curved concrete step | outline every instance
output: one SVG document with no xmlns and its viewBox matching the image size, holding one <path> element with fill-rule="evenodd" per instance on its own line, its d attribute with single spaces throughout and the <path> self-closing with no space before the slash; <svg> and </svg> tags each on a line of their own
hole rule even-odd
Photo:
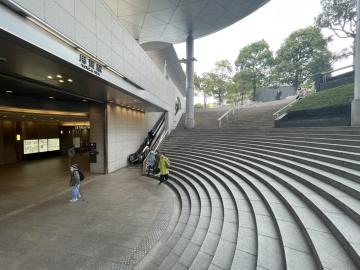
<svg viewBox="0 0 360 270">
<path fill-rule="evenodd" d="M 254 190 L 251 194 L 250 201 L 254 200 L 253 206 L 258 235 L 258 251 L 257 266 L 266 268 L 267 269 L 284 269 L 285 262 L 280 254 L 284 253 L 281 243 L 282 240 L 278 234 L 278 230 L 276 222 L 272 219 L 272 215 L 267 207 L 266 203 L 262 199 Z M 240 224 L 244 224 L 239 226 L 239 236 L 250 236 L 253 230 L 249 225 L 251 218 L 249 221 L 249 208 L 245 208 L 244 202 L 246 202 L 246 200 L 241 192 L 237 192 L 240 186 L 235 186 L 233 182 L 233 175 L 229 175 L 228 173 L 219 171 L 219 169 L 207 164 L 201 164 L 195 160 L 190 161 L 192 162 L 188 162 L 189 166 L 207 170 L 217 171 L 218 176 L 228 187 L 233 192 L 235 201 L 241 202 L 241 211 L 238 210 Z M 241 264 L 242 268 L 246 265 L 250 267 L 253 258 L 252 253 L 251 244 L 248 246 L 237 246 L 233 264 L 234 269 Z M 226 264 L 226 258 L 222 258 L 223 262 L 221 266 L 222 269 L 229 269 L 230 265 Z M 173 158 L 171 159 L 182 164 L 187 161 L 183 159 L 179 160 Z M 232 241 L 230 237 L 225 238 L 224 245 L 229 241 Z M 224 227 L 223 232 L 228 231 L 228 229 Z M 251 191 L 249 189 L 247 193 L 248 195 Z M 225 248 L 221 247 L 220 252 Z M 269 256 L 272 252 L 274 256 Z M 214 263 L 219 267 L 219 264 Z M 231 262 L 229 258 L 227 261 Z"/>
<path fill-rule="evenodd" d="M 174 267 L 174 269 L 188 269 L 191 265 L 199 253 L 201 247 L 204 241 L 210 225 L 210 221 L 212 216 L 212 212 L 210 195 L 207 191 L 205 186 L 202 185 L 201 181 L 196 180 L 191 182 L 192 184 L 199 194 L 200 202 L 200 214 L 198 222 L 194 232 L 191 234 L 189 234 L 185 237 L 188 237 L 189 243 L 184 250 L 181 255 Z M 172 173 L 172 177 L 176 176 L 183 181 L 189 182 L 188 178 L 189 179 L 194 180 L 197 176 L 189 174 L 181 169 L 180 168 L 176 168 L 176 171 Z M 174 165 L 172 165 L 173 170 L 175 169 Z"/>
<path fill-rule="evenodd" d="M 250 181 L 244 180 L 233 173 L 229 171 L 222 169 L 222 166 L 217 166 L 218 170 L 232 179 L 245 189 L 247 194 L 251 197 L 250 202 L 254 209 L 257 222 L 257 231 L 259 244 L 258 249 L 258 258 L 257 267 L 268 269 L 285 269 L 285 257 L 289 263 L 289 269 L 305 269 L 302 267 L 307 266 L 307 269 L 317 269 L 316 265 L 306 241 L 302 235 L 299 227 L 294 222 L 289 224 L 289 219 L 285 222 L 277 219 L 277 215 L 283 214 L 284 206 L 279 205 L 279 200 L 274 201 L 275 205 L 268 202 L 267 198 L 275 199 L 271 196 L 272 194 L 263 195 L 270 190 L 264 185 L 260 184 L 257 186 Z M 237 248 L 238 254 L 235 254 L 232 269 L 250 269 L 251 258 L 243 252 L 248 252 L 247 247 L 251 246 L 251 242 L 243 242 L 243 237 L 246 237 L 248 231 L 246 226 L 242 233 L 242 237 L 238 238 Z M 189 162 L 203 165 L 208 168 L 212 168 L 216 161 L 206 162 L 202 159 L 200 160 L 185 156 L 179 158 L 183 161 L 189 161 Z M 244 200 L 239 200 L 238 205 L 244 207 Z M 282 259 L 280 253 L 284 253 L 284 262 L 281 263 Z M 172 159 L 177 161 L 178 156 L 176 154 Z M 294 234 L 297 234 L 298 237 L 294 239 Z M 282 246 L 284 246 L 284 250 L 281 252 Z M 283 245 L 284 239 L 286 244 Z M 241 216 L 238 218 L 241 220 Z"/>
<path fill-rule="evenodd" d="M 321 180 L 327 184 L 333 185 L 337 189 L 344 191 L 358 199 L 360 199 L 360 171 L 346 168 L 321 161 L 313 160 L 292 155 L 290 159 L 284 159 L 282 153 L 273 151 L 269 152 L 258 148 L 252 148 L 234 145 L 230 145 L 222 146 L 222 144 L 214 143 L 206 143 L 207 147 L 203 147 L 204 142 L 188 144 L 183 147 L 190 149 L 194 147 L 202 147 L 202 149 L 212 148 L 216 148 L 224 153 L 229 155 L 238 154 L 250 155 L 262 159 L 270 160 L 276 163 L 287 167 L 291 167 L 295 174 L 299 171 L 308 175 L 309 176 L 302 178 L 309 178 L 309 180 L 315 180 L 317 179 Z M 307 165 L 308 164 L 313 164 L 323 169 L 320 169 Z M 232 151 L 236 149 L 236 153 Z M 177 147 L 177 144 L 173 145 Z"/>
<path fill-rule="evenodd" d="M 158 265 L 158 269 L 169 269 L 173 268 L 176 263 L 178 263 L 181 256 L 188 245 L 190 240 L 196 229 L 200 217 L 201 205 L 200 196 L 197 190 L 192 183 L 178 179 L 176 176 L 172 176 L 172 183 L 176 182 L 182 185 L 186 192 L 190 200 L 191 205 L 188 219 L 184 223 L 184 227 L 181 233 L 176 235 L 171 239 L 177 242 L 170 242 L 170 245 L 167 246 L 170 247 L 169 252 L 162 262 Z"/>
<path fill-rule="evenodd" d="M 180 211 L 179 223 L 164 236 L 148 262 L 143 269 L 215 269 L 219 270 L 238 269 L 360 269 L 360 129 L 335 127 L 329 128 L 261 129 L 236 129 L 178 130 L 173 133 L 161 144 L 160 151 L 165 151 L 170 158 L 171 164 L 171 178 L 166 184 L 180 190 L 179 197 L 184 203 L 184 209 Z M 261 123 L 267 119 L 255 118 L 251 125 Z M 253 121 L 250 115 L 245 121 Z"/>
<path fill-rule="evenodd" d="M 209 155 L 211 156 L 207 155 L 209 156 L 209 159 L 214 159 L 213 156 Z M 351 224 L 351 221 L 347 220 L 346 222 L 349 224 Z M 346 218 L 345 214 L 343 217 L 344 218 Z M 342 237 L 345 233 L 346 234 L 346 232 L 342 234 Z M 307 203 L 311 202 L 311 200 L 306 202 L 309 202 Z M 356 227 L 351 228 L 354 229 L 356 229 Z M 346 228 L 341 228 L 344 229 L 346 230 Z M 301 192 L 298 194 L 302 194 Z M 316 207 L 314 204 L 312 205 Z M 351 246 L 351 244 L 349 241 L 348 244 L 349 242 Z M 328 220 L 327 220 L 328 222 L 330 221 Z M 341 261 L 343 260 L 338 260 Z M 287 180 L 289 180 L 288 178 Z M 320 199 L 319 197 L 318 199 Z M 334 229 L 333 227 L 332 229 Z M 356 261 L 356 258 L 355 259 Z"/>
<path fill-rule="evenodd" d="M 209 169 L 202 171 L 201 168 L 192 166 L 193 167 L 188 169 L 196 173 L 200 173 L 206 177 L 209 181 L 215 184 L 217 189 L 219 192 L 223 206 L 223 215 L 222 220 L 217 218 L 218 224 L 222 224 L 221 230 L 218 231 L 220 238 L 217 246 L 213 245 L 210 249 L 210 246 L 204 245 L 205 249 L 204 252 L 208 254 L 213 256 L 210 267 L 219 267 L 223 269 L 227 269 L 231 265 L 233 254 L 235 250 L 235 240 L 237 233 L 238 224 L 236 208 L 233 199 L 234 198 L 231 190 L 224 185 L 223 180 L 216 172 Z M 211 227 L 208 231 L 212 231 Z M 215 216 L 218 213 L 214 212 Z M 213 208 L 215 210 L 218 208 Z"/>
<path fill-rule="evenodd" d="M 299 154 L 304 157 L 315 158 L 320 161 L 332 160 L 331 163 L 351 168 L 360 167 L 360 153 L 358 152 L 344 151 L 343 149 L 339 150 L 335 150 L 327 148 L 313 147 L 299 145 L 295 144 L 280 142 L 267 142 L 256 140 L 252 140 L 250 139 L 246 140 L 242 138 L 226 138 L 218 136 L 214 139 L 202 138 L 201 141 L 203 143 L 210 144 L 215 142 L 219 144 L 220 143 L 227 146 L 232 145 L 242 146 L 246 147 L 260 147 L 264 149 L 279 151 L 283 153 L 294 154 L 294 155 Z M 191 143 L 196 140 L 192 140 L 188 138 L 183 138 L 182 143 L 187 142 Z M 172 143 L 170 140 L 168 143 Z"/>
<path fill-rule="evenodd" d="M 180 196 L 181 200 L 181 210 L 179 219 L 175 228 L 171 234 L 167 235 L 160 241 L 158 246 L 151 251 L 147 257 L 150 258 L 150 262 L 145 265 L 144 269 L 149 269 L 147 270 L 154 269 L 158 269 L 162 263 L 169 255 L 172 249 L 175 245 L 184 231 L 187 223 L 190 217 L 191 207 L 191 201 L 190 197 L 185 188 L 181 183 L 174 181 L 166 184 L 173 186 L 172 187 L 177 190 Z"/>
</svg>

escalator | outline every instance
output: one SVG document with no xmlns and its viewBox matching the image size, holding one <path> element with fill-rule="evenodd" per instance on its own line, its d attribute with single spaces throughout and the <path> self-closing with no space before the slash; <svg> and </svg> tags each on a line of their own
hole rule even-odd
<svg viewBox="0 0 360 270">
<path fill-rule="evenodd" d="M 166 127 L 166 114 L 164 111 L 152 129 L 148 132 L 147 136 L 144 140 L 143 142 L 135 153 L 129 155 L 127 160 L 130 165 L 139 164 L 140 164 L 144 161 L 149 150 L 150 149 L 157 149 L 158 145 L 160 144 L 162 140 L 165 136 L 167 132 Z"/>
</svg>

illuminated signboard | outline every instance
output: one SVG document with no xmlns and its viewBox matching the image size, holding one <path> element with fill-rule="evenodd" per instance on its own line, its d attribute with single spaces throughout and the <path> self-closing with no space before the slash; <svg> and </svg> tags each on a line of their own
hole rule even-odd
<svg viewBox="0 0 360 270">
<path fill-rule="evenodd" d="M 73 137 L 73 144 L 75 148 L 80 148 L 81 144 L 80 143 L 80 137 Z"/>
<path fill-rule="evenodd" d="M 60 150 L 60 143 L 59 138 L 51 138 L 53 139 L 48 139 L 48 151 L 56 151 Z"/>
<path fill-rule="evenodd" d="M 38 140 L 24 140 L 24 154 L 29 154 L 38 153 L 39 151 L 39 147 Z"/>
<path fill-rule="evenodd" d="M 39 152 L 47 152 L 48 150 L 48 140 L 46 139 L 39 139 Z"/>
</svg>

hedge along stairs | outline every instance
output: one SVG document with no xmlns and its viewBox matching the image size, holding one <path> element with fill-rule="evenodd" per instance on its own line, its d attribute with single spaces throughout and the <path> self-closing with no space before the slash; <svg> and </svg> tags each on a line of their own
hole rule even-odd
<svg viewBox="0 0 360 270">
<path fill-rule="evenodd" d="M 166 152 L 171 161 L 171 177 L 167 183 L 176 193 L 180 203 L 180 210 L 177 219 L 157 244 L 136 268 L 141 269 L 210 269 L 214 270 L 237 269 L 297 269 L 301 270 L 322 269 L 337 269 L 341 270 L 360 269 L 360 128 L 322 128 L 274 129 L 263 123 L 261 129 L 257 126 L 236 128 L 235 122 L 229 129 L 201 129 L 189 130 L 179 129 L 172 133 L 163 143 L 160 150 Z M 258 113 L 270 112 L 269 103 L 266 109 L 260 107 Z M 273 112 L 278 109 L 278 104 L 274 103 Z M 251 117 L 255 117 L 256 110 L 252 110 Z M 259 115 L 257 119 L 266 119 L 264 115 Z"/>
</svg>

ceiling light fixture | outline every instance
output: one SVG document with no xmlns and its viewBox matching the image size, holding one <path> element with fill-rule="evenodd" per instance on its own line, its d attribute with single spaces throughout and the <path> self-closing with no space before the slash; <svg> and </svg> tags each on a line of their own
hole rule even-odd
<svg viewBox="0 0 360 270">
<path fill-rule="evenodd" d="M 5 92 L 10 94 L 14 92 L 11 90 L 8 90 Z"/>
<path fill-rule="evenodd" d="M 74 81 L 70 78 L 68 78 L 67 81 L 71 83 L 72 82 Z"/>
<path fill-rule="evenodd" d="M 60 74 L 56 75 L 56 77 L 61 79 L 62 77 L 62 75 L 58 75 Z"/>
<path fill-rule="evenodd" d="M 27 116 L 23 115 L 20 117 L 24 118 Z"/>
<path fill-rule="evenodd" d="M 87 100 L 85 99 L 83 99 L 82 102 L 87 102 Z"/>
<path fill-rule="evenodd" d="M 52 96 L 50 96 L 49 99 L 56 99 Z"/>
<path fill-rule="evenodd" d="M 3 118 L 7 118 L 7 115 L 3 115 Z"/>
<path fill-rule="evenodd" d="M 64 80 L 60 79 L 59 81 L 60 83 L 64 83 Z"/>
<path fill-rule="evenodd" d="M 47 77 L 48 79 L 52 79 L 54 78 L 50 75 L 48 75 Z"/>
</svg>

